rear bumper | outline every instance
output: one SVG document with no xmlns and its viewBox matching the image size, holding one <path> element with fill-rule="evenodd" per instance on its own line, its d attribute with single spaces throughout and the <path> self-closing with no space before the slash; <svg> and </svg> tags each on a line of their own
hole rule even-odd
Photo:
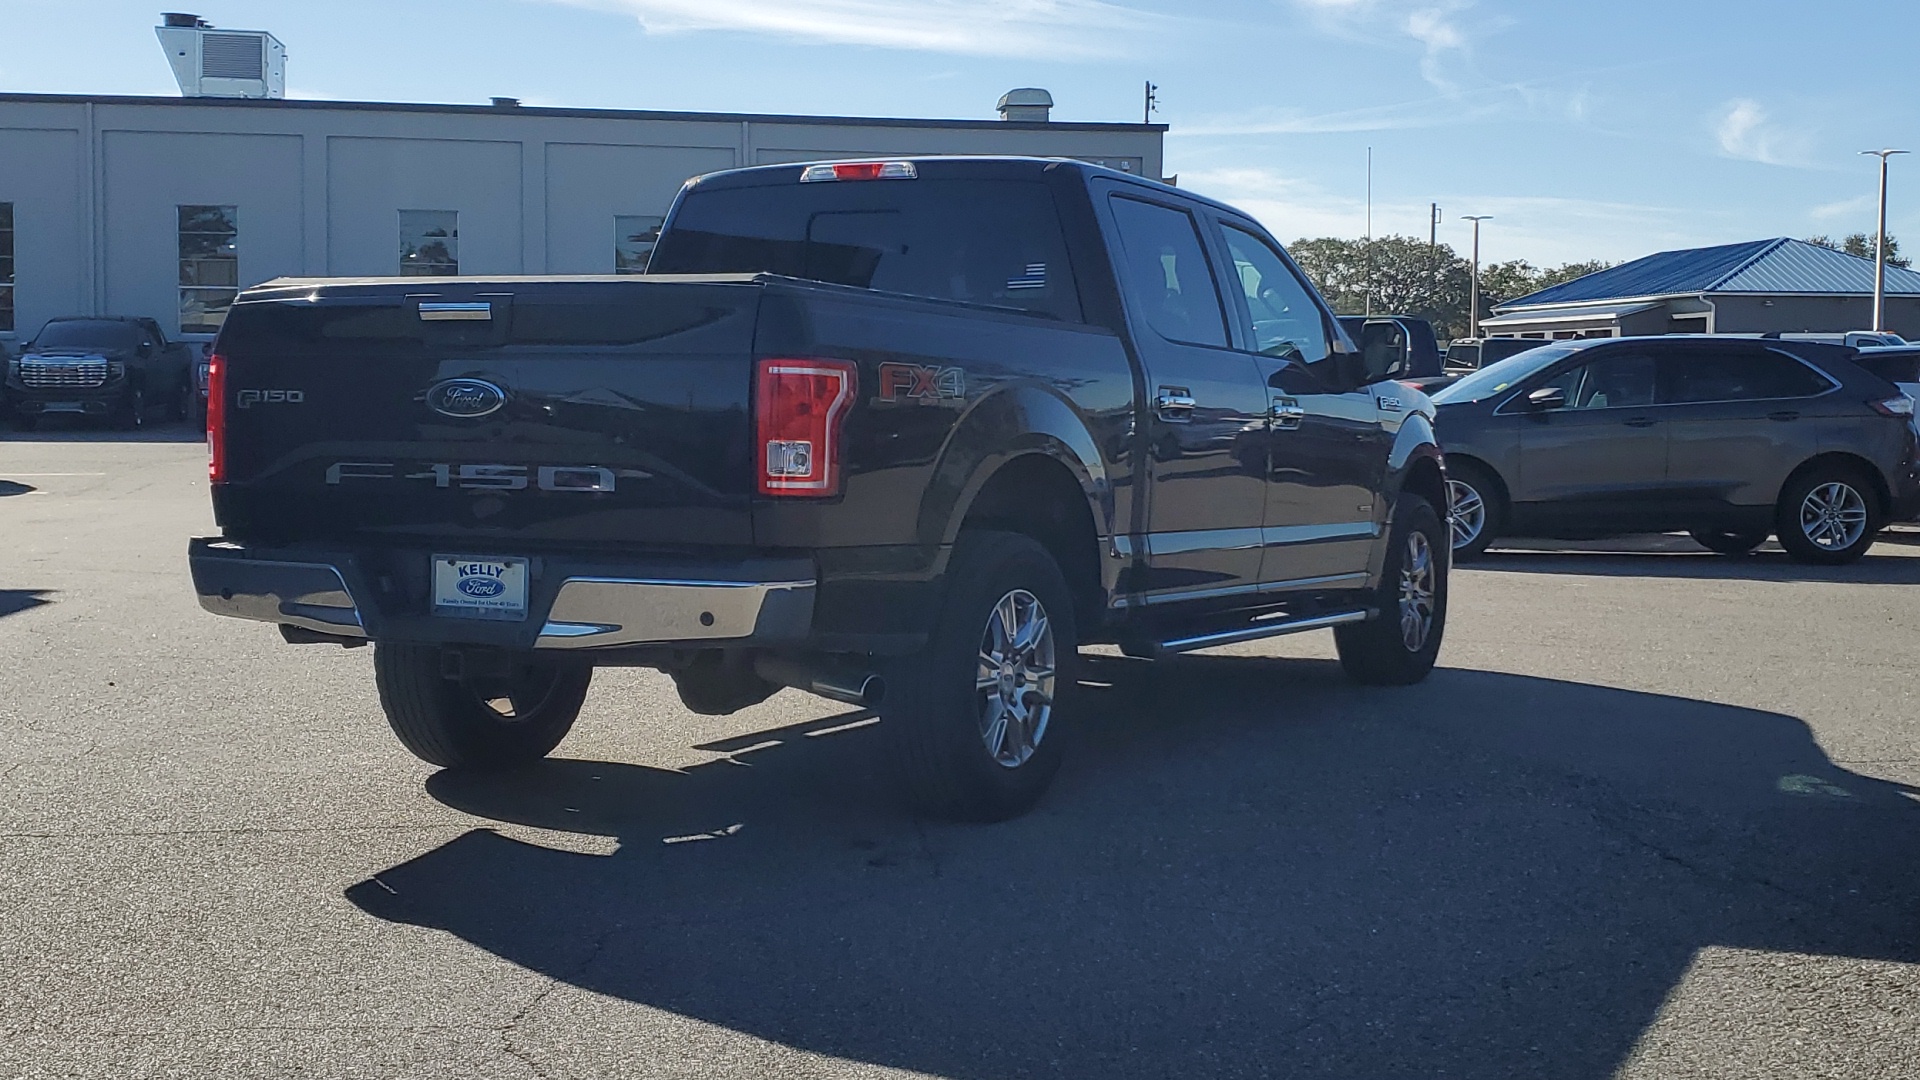
<svg viewBox="0 0 1920 1080">
<path fill-rule="evenodd" d="M 611 564 L 584 559 L 540 558 L 531 566 L 526 619 L 512 622 L 432 614 L 427 599 L 409 578 L 351 552 L 308 548 L 265 548 L 205 537 L 190 541 L 189 563 L 201 606 L 214 614 L 290 626 L 342 639 L 548 650 L 594 650 L 656 646 L 695 648 L 792 645 L 806 641 L 812 629 L 816 582 L 812 563 L 796 559 L 761 559 L 718 565 L 672 562 Z"/>
</svg>

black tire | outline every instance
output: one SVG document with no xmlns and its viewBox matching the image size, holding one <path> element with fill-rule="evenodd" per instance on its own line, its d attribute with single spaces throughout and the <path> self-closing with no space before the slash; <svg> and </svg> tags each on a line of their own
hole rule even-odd
<svg viewBox="0 0 1920 1080">
<path fill-rule="evenodd" d="M 1470 560 L 1484 553 L 1505 525 L 1505 505 L 1500 484 L 1487 470 L 1469 462 L 1451 463 L 1447 465 L 1450 506 L 1448 520 L 1452 553 L 1455 560 Z M 1469 498 L 1478 500 L 1479 528 L 1469 534 L 1464 532 L 1454 513 L 1473 504 L 1465 502 Z"/>
<path fill-rule="evenodd" d="M 1379 615 L 1366 622 L 1337 627 L 1334 634 L 1341 667 L 1356 681 L 1371 685 L 1410 685 L 1424 680 L 1435 664 L 1444 635 L 1447 606 L 1449 561 L 1445 545 L 1450 530 L 1427 500 L 1411 493 L 1401 493 L 1395 507 L 1381 583 L 1374 602 Z M 1425 604 L 1409 592 L 1423 577 L 1413 558 L 1425 547 Z"/>
<path fill-rule="evenodd" d="M 1055 561 L 1040 544 L 1021 534 L 974 531 L 963 533 L 950 560 L 946 590 L 927 649 L 890 666 L 881 713 L 905 795 L 921 812 L 946 819 L 999 822 L 1027 811 L 1041 798 L 1057 771 L 1062 757 L 1062 719 L 1071 715 L 1079 668 L 1077 630 L 1071 593 Z M 1003 604 L 1009 604 L 1017 629 L 1032 630 L 1035 615 L 1044 620 L 1048 633 L 1031 635 L 1034 646 L 1044 637 L 1045 649 L 1010 646 L 1000 682 L 983 687 L 983 654 L 997 647 L 994 626 Z M 1042 707 L 1045 682 L 1038 672 L 1051 670 L 1052 705 Z M 1006 708 L 1007 701 L 1018 702 L 1018 712 Z"/>
<path fill-rule="evenodd" d="M 392 729 L 406 748 L 423 761 L 446 768 L 501 769 L 538 760 L 555 748 L 568 733 L 583 705 L 593 670 L 587 665 L 541 658 L 530 663 L 516 678 L 461 681 L 443 678 L 441 650 L 431 646 L 377 644 L 375 650 L 375 674 L 381 704 Z M 512 714 L 487 703 L 494 698 L 511 698 Z"/>
<path fill-rule="evenodd" d="M 192 381 L 189 379 L 182 382 L 170 410 L 170 420 L 182 423 L 188 422 L 194 414 L 194 404 L 198 392 Z"/>
<path fill-rule="evenodd" d="M 1819 465 L 1791 477 L 1783 489 L 1776 510 L 1775 534 L 1788 555 L 1798 562 L 1820 565 L 1845 565 L 1859 560 L 1875 541 L 1884 521 L 1874 487 L 1858 471 L 1841 465 Z M 1832 518 L 1816 508 L 1830 505 L 1835 509 Z"/>
<path fill-rule="evenodd" d="M 115 407 L 110 419 L 111 426 L 116 430 L 127 431 L 136 431 L 142 428 L 145 422 L 147 406 L 144 390 L 136 385 L 130 389 L 125 399 Z"/>
<path fill-rule="evenodd" d="M 1715 529 L 1698 529 L 1689 531 L 1689 536 L 1697 543 L 1711 551 L 1733 557 L 1742 557 L 1750 554 L 1766 540 L 1770 533 L 1764 529 L 1735 530 Z"/>
</svg>

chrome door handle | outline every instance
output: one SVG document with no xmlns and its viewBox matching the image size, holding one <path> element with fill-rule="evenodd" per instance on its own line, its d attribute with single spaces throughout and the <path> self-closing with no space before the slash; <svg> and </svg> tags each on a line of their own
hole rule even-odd
<svg viewBox="0 0 1920 1080">
<path fill-rule="evenodd" d="M 1270 416 L 1276 429 L 1283 430 L 1295 430 L 1301 427 L 1307 411 L 1296 399 L 1282 397 L 1271 400 Z"/>
<path fill-rule="evenodd" d="M 1197 407 L 1197 402 L 1188 389 L 1183 387 L 1163 387 L 1158 388 L 1156 399 L 1156 412 L 1162 420 L 1171 423 L 1190 423 L 1194 412 Z"/>
</svg>

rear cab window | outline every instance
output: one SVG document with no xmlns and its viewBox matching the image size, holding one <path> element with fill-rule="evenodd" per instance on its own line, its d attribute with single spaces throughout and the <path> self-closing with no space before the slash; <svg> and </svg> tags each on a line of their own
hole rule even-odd
<svg viewBox="0 0 1920 1080">
<path fill-rule="evenodd" d="M 1083 322 L 1081 302 L 1053 194 L 1044 182 L 995 179 L 919 179 L 802 183 L 781 172 L 762 185 L 691 190 L 678 206 L 647 267 L 650 274 L 765 273 L 907 295 L 1008 309 L 1067 322 Z"/>
<path fill-rule="evenodd" d="M 1225 348 L 1229 344 L 1224 309 L 1196 220 L 1188 211 L 1117 194 L 1108 197 L 1121 242 L 1116 261 L 1131 300 L 1151 328 L 1169 341 Z"/>
</svg>

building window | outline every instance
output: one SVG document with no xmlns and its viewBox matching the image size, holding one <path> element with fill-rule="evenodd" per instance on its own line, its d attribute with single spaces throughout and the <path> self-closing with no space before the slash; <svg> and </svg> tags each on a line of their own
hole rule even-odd
<svg viewBox="0 0 1920 1080">
<path fill-rule="evenodd" d="M 616 274 L 643 274 L 654 246 L 659 236 L 663 220 L 661 216 L 615 216 L 614 262 Z"/>
<path fill-rule="evenodd" d="M 11 332 L 15 330 L 14 279 L 14 204 L 0 201 L 0 332 Z"/>
<path fill-rule="evenodd" d="M 400 210 L 399 215 L 400 248 L 399 253 L 399 271 L 402 276 L 455 276 L 459 275 L 457 211 L 427 210 Z"/>
<path fill-rule="evenodd" d="M 238 293 L 237 210 L 235 206 L 180 205 L 178 212 L 179 298 L 180 333 L 217 333 Z"/>
</svg>

